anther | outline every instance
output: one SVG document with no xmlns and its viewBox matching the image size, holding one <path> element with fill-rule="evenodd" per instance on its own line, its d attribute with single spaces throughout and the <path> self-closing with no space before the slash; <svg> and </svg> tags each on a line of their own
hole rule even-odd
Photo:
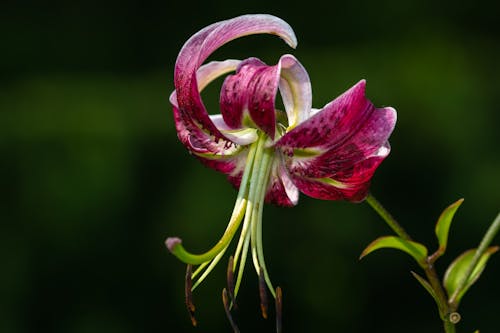
<svg viewBox="0 0 500 333">
<path fill-rule="evenodd" d="M 195 306 L 193 302 L 192 295 L 192 265 L 188 264 L 187 267 L 186 271 L 185 284 L 185 301 L 188 312 L 193 326 L 197 326 L 197 322 L 195 316 L 194 317 L 195 311 Z"/>
<path fill-rule="evenodd" d="M 233 319 L 231 314 L 228 293 L 225 287 L 222 292 L 222 298 L 225 311 L 227 317 L 229 321 L 234 333 L 239 333 L 240 331 Z"/>
<path fill-rule="evenodd" d="M 259 277 L 259 291 L 260 299 L 261 303 L 260 303 L 262 315 L 264 319 L 267 319 L 268 301 L 268 299 L 266 289 L 266 284 L 264 275 L 262 267 L 260 268 Z"/>
<path fill-rule="evenodd" d="M 277 333 L 281 333 L 282 331 L 282 291 L 279 285 L 276 289 L 276 298 L 275 302 L 276 310 L 276 331 Z"/>
<path fill-rule="evenodd" d="M 227 287 L 229 298 L 231 302 L 230 308 L 231 306 L 235 308 L 236 308 L 236 305 L 234 291 L 235 287 L 234 280 L 234 273 L 233 268 L 234 264 L 234 260 L 233 256 L 230 256 L 228 265 L 227 270 Z"/>
</svg>

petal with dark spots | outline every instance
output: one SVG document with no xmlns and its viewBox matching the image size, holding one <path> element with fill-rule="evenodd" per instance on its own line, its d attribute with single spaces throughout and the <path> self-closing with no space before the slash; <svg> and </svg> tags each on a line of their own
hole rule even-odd
<svg viewBox="0 0 500 333">
<path fill-rule="evenodd" d="M 298 156 L 292 160 L 290 167 L 295 173 L 308 177 L 318 178 L 331 176 L 342 170 L 349 169 L 355 164 L 372 157 L 377 157 L 383 159 L 390 153 L 390 147 L 387 141 L 394 128 L 396 120 L 396 112 L 393 108 L 387 107 L 388 108 L 374 109 L 361 125 L 354 129 L 341 144 L 335 145 L 331 148 L 325 151 L 317 149 L 316 154 L 312 153 L 310 155 Z M 299 155 L 303 153 L 304 149 L 297 149 L 294 153 Z"/>
<path fill-rule="evenodd" d="M 372 112 L 374 108 L 372 104 L 365 96 L 365 81 L 362 80 L 343 94 L 328 104 L 321 110 L 298 126 L 287 133 L 277 142 L 276 147 L 306 148 L 317 147 L 326 150 L 330 149 L 341 144 L 348 139 L 351 134 L 364 122 L 366 117 Z"/>
<path fill-rule="evenodd" d="M 388 139 L 394 128 L 396 120 L 396 111 L 389 107 L 377 109 L 372 104 L 365 96 L 365 82 L 362 81 L 316 113 L 310 118 L 286 134 L 276 143 L 275 147 L 282 150 L 287 158 L 287 165 L 293 181 L 300 191 L 315 198 L 334 200 L 344 199 L 351 201 L 361 201 L 366 195 L 370 181 L 376 168 L 388 155 L 390 151 Z"/>
<path fill-rule="evenodd" d="M 275 133 L 276 120 L 275 113 L 275 99 L 278 88 L 280 76 L 280 63 L 275 66 L 268 66 L 256 58 L 249 58 L 241 63 L 237 70 L 236 74 L 227 77 L 222 87 L 220 99 L 221 113 L 226 123 L 231 127 L 236 128 L 240 128 L 245 125 L 253 127 L 252 123 L 270 136 L 273 140 Z M 247 123 L 249 115 L 252 125 Z"/>
<path fill-rule="evenodd" d="M 353 202 L 363 201 L 368 193 L 371 179 L 376 169 L 384 158 L 379 156 L 374 156 L 355 164 L 350 168 L 339 171 L 335 175 L 330 178 L 314 178 L 302 177 L 292 174 L 294 183 L 302 193 L 314 198 L 326 200 L 345 200 Z"/>
<path fill-rule="evenodd" d="M 186 147 L 189 151 L 199 156 L 208 154 L 213 155 L 231 155 L 237 152 L 236 146 L 232 142 L 225 139 L 216 139 L 216 138 L 200 128 L 193 118 L 186 114 L 181 112 L 179 108 L 177 92 L 175 90 L 170 97 L 170 102 L 173 108 L 174 120 L 178 136 L 180 140 Z M 211 62 L 199 68 L 197 74 L 197 80 L 199 83 L 199 89 L 201 90 L 213 80 L 222 75 L 235 69 L 239 62 L 235 60 L 228 60 L 223 62 Z"/>
</svg>

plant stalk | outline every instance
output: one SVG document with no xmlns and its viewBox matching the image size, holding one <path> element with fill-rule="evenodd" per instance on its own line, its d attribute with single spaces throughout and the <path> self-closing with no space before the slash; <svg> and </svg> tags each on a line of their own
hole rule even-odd
<svg viewBox="0 0 500 333">
<path fill-rule="evenodd" d="M 448 303 L 447 297 L 433 264 L 428 259 L 424 269 L 427 277 L 437 297 L 438 306 L 440 311 L 440 316 L 443 321 L 445 333 L 456 333 L 455 324 L 450 320 L 449 316 L 453 309 L 451 307 Z M 367 203 L 382 217 L 387 224 L 397 235 L 406 240 L 410 241 L 412 240 L 408 233 L 405 230 L 370 192 L 366 198 Z M 500 214 L 497 219 L 500 228 Z M 494 233 L 490 240 L 494 237 Z"/>
</svg>

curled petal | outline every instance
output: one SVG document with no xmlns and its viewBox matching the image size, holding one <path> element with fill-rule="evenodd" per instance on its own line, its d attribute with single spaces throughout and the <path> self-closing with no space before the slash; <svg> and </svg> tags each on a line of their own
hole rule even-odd
<svg viewBox="0 0 500 333">
<path fill-rule="evenodd" d="M 279 87 L 287 115 L 288 119 L 288 130 L 292 129 L 309 117 L 312 103 L 312 92 L 310 80 L 307 72 L 297 59 L 291 55 L 285 55 L 280 58 L 281 68 L 281 78 Z"/>
<path fill-rule="evenodd" d="M 235 157 L 241 158 L 241 154 L 244 149 L 233 142 L 225 139 L 217 139 L 201 129 L 194 121 L 194 119 L 180 112 L 178 104 L 177 94 L 175 90 L 170 97 L 170 102 L 173 108 L 174 118 L 176 128 L 179 139 L 186 147 L 191 152 L 201 161 L 209 167 L 226 174 L 230 175 L 235 169 L 238 164 Z M 213 80 L 222 75 L 234 70 L 240 61 L 234 60 L 228 60 L 221 62 L 212 62 L 200 67 L 197 73 L 197 80 L 199 84 L 200 91 Z"/>
<path fill-rule="evenodd" d="M 235 129 L 229 127 L 224 120 L 221 114 L 209 116 L 215 125 L 224 135 L 226 137 L 234 143 L 238 145 L 242 145 L 246 146 L 254 142 L 258 139 L 257 129 L 253 128 L 249 128 Z"/>
<path fill-rule="evenodd" d="M 174 83 L 177 95 L 177 106 L 178 112 L 182 118 L 192 118 L 191 122 L 211 133 L 216 139 L 224 137 L 212 122 L 203 104 L 199 93 L 196 73 L 198 69 L 207 57 L 220 46 L 232 40 L 246 35 L 263 33 L 274 34 L 279 36 L 292 47 L 296 46 L 296 38 L 290 26 L 282 20 L 276 17 L 269 15 L 245 15 L 236 18 L 216 23 L 205 28 L 194 35 L 185 43 L 178 56 L 175 67 L 174 76 Z"/>
<path fill-rule="evenodd" d="M 289 159 L 289 169 L 293 179 L 300 191 L 313 197 L 334 200 L 339 199 L 346 199 L 352 201 L 358 201 L 363 199 L 367 192 L 370 180 L 375 170 L 391 150 L 387 141 L 394 128 L 396 120 L 396 111 L 391 107 L 377 109 L 365 96 L 365 82 L 361 81 L 355 86 L 326 106 L 312 117 L 282 137 L 276 144 L 293 157 Z"/>
<path fill-rule="evenodd" d="M 220 101 L 222 115 L 227 124 L 233 128 L 240 128 L 244 124 L 250 122 L 262 130 L 274 139 L 275 131 L 275 98 L 278 88 L 280 76 L 280 63 L 275 66 L 268 66 L 256 58 L 249 58 L 241 63 L 236 74 L 227 77 L 222 87 Z"/>
<path fill-rule="evenodd" d="M 235 151 L 235 147 L 232 142 L 224 139 L 217 140 L 212 136 L 201 129 L 195 122 L 193 118 L 181 112 L 179 108 L 177 90 L 170 95 L 170 102 L 173 108 L 174 119 L 178 136 L 180 140 L 189 150 L 197 155 L 211 154 L 214 155 L 232 155 Z M 234 70 L 240 62 L 236 60 L 228 60 L 221 62 L 211 62 L 199 68 L 197 72 L 197 79 L 199 86 L 197 89 L 201 90 L 218 77 Z"/>
<path fill-rule="evenodd" d="M 229 59 L 224 61 L 213 61 L 206 64 L 202 66 L 198 69 L 196 74 L 198 86 L 198 91 L 200 92 L 210 83 L 219 77 L 230 72 L 235 71 L 241 62 L 241 60 Z"/>
</svg>

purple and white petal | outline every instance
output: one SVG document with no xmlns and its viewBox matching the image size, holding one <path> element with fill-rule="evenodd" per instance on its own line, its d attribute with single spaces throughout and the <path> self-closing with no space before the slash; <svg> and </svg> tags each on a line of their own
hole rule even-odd
<svg viewBox="0 0 500 333">
<path fill-rule="evenodd" d="M 234 129 L 228 126 L 225 122 L 221 114 L 215 115 L 210 115 L 210 118 L 221 133 L 235 144 L 245 146 L 250 144 L 254 142 L 258 139 L 258 133 L 256 128 L 247 127 L 239 129 Z"/>
<path fill-rule="evenodd" d="M 213 136 L 202 130 L 194 121 L 194 119 L 183 114 L 179 110 L 176 91 L 170 95 L 170 102 L 173 108 L 174 118 L 177 133 L 180 140 L 193 155 L 197 157 L 202 163 L 209 167 L 225 174 L 230 174 L 235 170 L 237 163 L 236 159 L 240 159 L 242 155 L 246 154 L 242 147 L 237 146 L 247 141 L 252 141 L 248 132 L 245 137 L 234 142 L 229 140 L 223 139 L 215 140 Z M 200 91 L 216 78 L 229 72 L 235 70 L 240 61 L 234 60 L 228 60 L 221 62 L 211 62 L 199 68 L 197 72 L 197 77 Z M 234 138 L 244 136 L 237 134 L 229 137 Z M 221 125 L 223 130 L 225 128 Z"/>
<path fill-rule="evenodd" d="M 230 72 L 235 71 L 241 62 L 241 60 L 230 59 L 223 61 L 213 61 L 203 65 L 198 69 L 196 74 L 198 85 L 198 91 L 200 92 L 210 83 L 219 77 Z"/>
<path fill-rule="evenodd" d="M 191 123 L 198 125 L 207 131 L 217 139 L 224 137 L 211 121 L 199 94 L 196 73 L 198 69 L 210 54 L 218 48 L 231 40 L 247 35 L 264 33 L 277 35 L 283 39 L 291 46 L 293 47 L 297 44 L 295 36 L 290 26 L 282 20 L 276 17 L 269 15 L 245 15 L 236 18 L 215 23 L 203 29 L 194 35 L 185 43 L 178 56 L 175 67 L 174 76 L 174 83 L 177 95 L 177 99 L 178 111 L 182 118 L 192 118 Z"/>
<path fill-rule="evenodd" d="M 177 91 L 174 91 L 171 95 L 169 100 L 173 108 L 174 118 L 178 136 L 181 142 L 192 152 L 197 155 L 211 154 L 215 156 L 220 155 L 231 155 L 236 152 L 235 147 L 232 142 L 225 139 L 214 140 L 214 137 L 202 130 L 196 123 L 193 118 L 185 114 L 181 113 L 179 109 Z M 220 62 L 211 62 L 199 68 L 197 72 L 197 79 L 200 91 L 206 87 L 210 82 L 222 75 L 235 70 L 240 61 L 236 60 L 228 60 Z"/>
<path fill-rule="evenodd" d="M 312 98 L 312 90 L 310 80 L 307 72 L 297 59 L 291 55 L 285 55 L 280 58 L 281 70 L 281 78 L 279 87 L 285 109 L 288 119 L 288 126 L 287 130 L 291 130 L 308 118 L 310 117 Z"/>
</svg>

